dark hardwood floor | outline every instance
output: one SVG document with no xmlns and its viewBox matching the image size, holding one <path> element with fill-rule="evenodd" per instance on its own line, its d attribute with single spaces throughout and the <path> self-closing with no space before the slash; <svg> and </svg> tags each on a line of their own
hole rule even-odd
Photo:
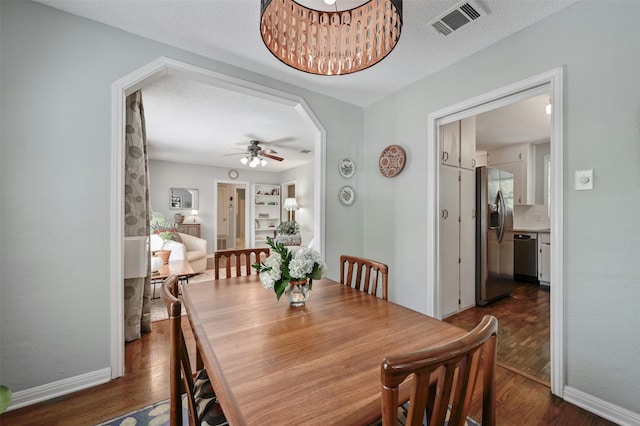
<svg viewBox="0 0 640 426">
<path fill-rule="evenodd" d="M 499 365 L 524 375 L 543 384 L 549 385 L 550 381 L 550 292 L 536 284 L 520 282 L 516 282 L 512 295 L 483 307 L 474 307 L 449 317 L 445 321 L 465 329 L 470 330 L 479 323 L 483 315 L 492 314 L 498 319 L 499 325 L 497 360 Z"/>
<path fill-rule="evenodd" d="M 20 409 L 11 411 L 0 415 L 0 426 L 16 425 L 26 426 L 35 425 L 58 426 L 93 425 L 168 398 L 168 320 L 153 323 L 153 332 L 125 346 L 126 375 L 109 383 Z M 497 384 L 497 425 L 540 426 L 544 425 L 581 426 L 606 426 L 614 424 L 551 395 L 549 387 L 506 368 L 498 367 L 496 376 Z M 471 406 L 471 416 L 477 419 L 481 418 L 481 400 L 478 392 Z M 459 320 L 472 326 L 478 323 L 472 313 L 464 311 L 466 315 L 459 314 L 458 318 L 451 317 L 449 321 Z M 185 334 L 192 345 L 193 340 L 187 324 Z M 480 310 L 474 314 L 480 318 L 484 311 Z M 499 318 L 501 327 L 508 321 Z M 517 330 L 513 330 L 510 335 L 516 334 Z M 508 341 L 508 336 L 500 339 Z M 313 424 L 313 419 L 308 423 Z"/>
</svg>

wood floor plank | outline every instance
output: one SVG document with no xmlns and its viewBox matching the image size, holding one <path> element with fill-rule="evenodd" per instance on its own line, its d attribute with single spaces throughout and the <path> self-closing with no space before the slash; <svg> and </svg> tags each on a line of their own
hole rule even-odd
<svg viewBox="0 0 640 426">
<path fill-rule="evenodd" d="M 485 314 L 491 314 L 497 317 L 499 325 L 497 360 L 498 364 L 508 369 L 519 372 L 542 383 L 549 385 L 550 381 L 550 293 L 536 284 L 520 282 L 516 282 L 512 295 L 483 307 L 473 307 L 445 319 L 445 321 L 465 329 L 470 330 L 477 325 Z"/>
</svg>

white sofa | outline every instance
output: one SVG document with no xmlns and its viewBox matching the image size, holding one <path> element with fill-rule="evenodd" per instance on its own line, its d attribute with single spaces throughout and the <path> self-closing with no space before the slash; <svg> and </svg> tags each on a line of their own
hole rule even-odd
<svg viewBox="0 0 640 426">
<path fill-rule="evenodd" d="M 205 270 L 207 265 L 207 240 L 190 235 L 181 233 L 177 233 L 182 242 L 174 241 L 170 241 L 166 244 L 165 249 L 171 250 L 169 261 L 186 259 L 195 273 L 201 272 Z M 152 252 L 163 249 L 163 243 L 161 238 L 155 234 L 150 235 L 150 248 Z"/>
</svg>

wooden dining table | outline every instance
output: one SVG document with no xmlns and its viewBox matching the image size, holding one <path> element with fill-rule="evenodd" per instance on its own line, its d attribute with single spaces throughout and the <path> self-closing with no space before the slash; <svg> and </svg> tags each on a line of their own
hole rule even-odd
<svg viewBox="0 0 640 426">
<path fill-rule="evenodd" d="M 274 292 L 266 290 L 255 275 L 186 284 L 182 286 L 183 302 L 203 360 L 224 412 L 231 425 L 366 425 L 381 417 L 381 361 L 385 356 L 415 351 L 438 345 L 465 334 L 465 330 L 328 279 L 315 280 L 309 299 L 304 307 L 291 308 L 284 296 L 278 303 Z"/>
</svg>

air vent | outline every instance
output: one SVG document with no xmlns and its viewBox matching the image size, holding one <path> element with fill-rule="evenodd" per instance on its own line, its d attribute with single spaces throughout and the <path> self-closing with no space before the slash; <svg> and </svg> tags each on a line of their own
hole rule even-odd
<svg viewBox="0 0 640 426">
<path fill-rule="evenodd" d="M 464 1 L 448 10 L 439 17 L 428 24 L 440 34 L 447 36 L 470 22 L 488 14 L 488 12 L 475 1 Z"/>
</svg>

